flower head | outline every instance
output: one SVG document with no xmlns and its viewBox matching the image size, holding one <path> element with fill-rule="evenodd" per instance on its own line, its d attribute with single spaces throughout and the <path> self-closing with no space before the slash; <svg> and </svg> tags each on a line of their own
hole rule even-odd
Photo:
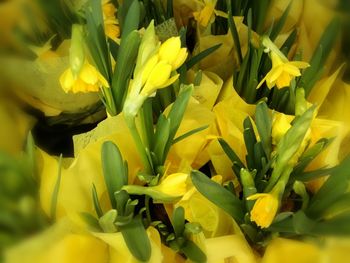
<svg viewBox="0 0 350 263">
<path fill-rule="evenodd" d="M 308 63 L 301 61 L 289 61 L 279 49 L 273 44 L 271 40 L 264 36 L 262 41 L 263 45 L 267 47 L 270 51 L 270 57 L 272 61 L 272 68 L 257 86 L 257 89 L 260 88 L 265 81 L 269 89 L 273 88 L 275 85 L 279 89 L 289 86 L 292 80 L 296 77 L 301 76 L 300 68 L 301 70 L 310 66 Z"/>
<path fill-rule="evenodd" d="M 67 93 L 70 91 L 74 93 L 83 92 L 83 93 L 92 92 L 98 92 L 101 86 L 106 87 L 110 87 L 107 81 L 95 67 L 89 64 L 85 56 L 84 47 L 84 33 L 83 29 L 81 25 L 72 25 L 72 37 L 69 57 L 70 61 L 70 66 L 61 76 L 59 81 L 63 90 Z"/>
<path fill-rule="evenodd" d="M 247 200 L 256 200 L 256 201 L 250 213 L 250 219 L 256 223 L 256 224 L 262 228 L 266 228 L 270 226 L 274 219 L 279 208 L 281 196 L 284 191 L 286 183 L 284 179 L 281 178 L 271 191 L 272 192 L 266 193 L 260 193 L 254 194 L 248 197 L 247 196 Z"/>
<path fill-rule="evenodd" d="M 105 87 L 109 87 L 109 85 L 105 78 L 98 71 L 98 70 L 86 61 L 77 76 L 74 76 L 73 72 L 71 68 L 67 69 L 60 77 L 60 83 L 63 90 L 67 93 L 70 91 L 74 93 L 77 93 L 81 92 L 85 93 L 90 92 L 98 92 L 101 86 Z"/>
<path fill-rule="evenodd" d="M 251 212 L 251 221 L 253 221 L 259 226 L 263 228 L 266 228 L 270 226 L 277 212 L 279 204 L 279 200 L 278 200 L 277 196 L 274 195 L 270 193 L 262 193 L 258 194 L 255 194 L 248 197 L 247 200 L 256 200 L 256 201 Z"/>
<path fill-rule="evenodd" d="M 102 3 L 102 9 L 103 13 L 104 23 L 105 34 L 110 38 L 114 40 L 116 40 L 120 35 L 120 30 L 119 23 L 115 16 L 117 10 L 113 3 L 111 3 L 111 0 L 103 0 Z"/>
<path fill-rule="evenodd" d="M 181 48 L 181 42 L 180 37 L 173 37 L 166 40 L 163 44 L 159 45 L 159 41 L 156 37 L 153 23 L 147 28 L 139 49 L 137 63 L 135 69 L 135 76 L 130 85 L 129 92 L 124 105 L 124 113 L 127 118 L 136 116 L 139 109 L 147 98 L 153 95 L 159 89 L 167 87 L 173 83 L 178 79 L 179 74 L 171 74 L 184 63 L 188 54 L 186 48 Z"/>
</svg>

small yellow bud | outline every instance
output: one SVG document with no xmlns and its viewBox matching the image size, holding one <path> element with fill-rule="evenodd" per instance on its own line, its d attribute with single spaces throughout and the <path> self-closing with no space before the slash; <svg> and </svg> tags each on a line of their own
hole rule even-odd
<svg viewBox="0 0 350 263">
<path fill-rule="evenodd" d="M 259 226 L 263 228 L 266 228 L 270 226 L 273 221 L 276 214 L 279 206 L 279 202 L 278 197 L 271 193 L 262 193 L 260 194 L 255 194 L 251 196 L 248 197 L 247 200 L 257 200 L 254 205 L 252 210 L 251 211 L 251 221 L 253 221 Z"/>
<path fill-rule="evenodd" d="M 278 143 L 285 134 L 291 127 L 290 121 L 288 120 L 286 115 L 281 113 L 276 113 L 273 123 L 272 130 L 272 143 L 275 145 L 279 144 Z"/>
<path fill-rule="evenodd" d="M 162 87 L 166 83 L 169 78 L 172 71 L 172 66 L 163 61 L 160 61 L 155 65 L 147 79 L 146 83 L 140 94 L 143 95 L 149 96 L 153 94 L 158 88 Z"/>
<path fill-rule="evenodd" d="M 182 173 L 175 173 L 168 176 L 162 180 L 160 184 L 154 187 L 154 190 L 156 190 L 164 194 L 171 196 L 183 196 L 187 191 L 187 184 L 186 182 L 188 178 L 188 174 Z"/>
<path fill-rule="evenodd" d="M 159 59 L 166 62 L 172 66 L 172 70 L 174 70 L 181 66 L 183 64 L 187 57 L 187 52 L 186 48 L 181 48 L 181 42 L 180 37 L 171 37 L 162 44 L 159 49 Z"/>
<path fill-rule="evenodd" d="M 286 182 L 280 180 L 269 193 L 259 193 L 249 196 L 246 200 L 256 200 L 256 201 L 250 213 L 250 220 L 254 222 L 262 228 L 266 228 L 271 225 L 276 215 L 279 208 L 280 203 L 280 199 L 285 188 Z"/>
</svg>

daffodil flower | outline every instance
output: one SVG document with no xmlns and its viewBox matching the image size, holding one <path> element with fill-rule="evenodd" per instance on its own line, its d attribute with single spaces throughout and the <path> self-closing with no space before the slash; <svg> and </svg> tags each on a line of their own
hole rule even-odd
<svg viewBox="0 0 350 263">
<path fill-rule="evenodd" d="M 283 193 L 285 185 L 281 179 L 276 185 L 271 192 L 267 193 L 258 193 L 247 197 L 247 200 L 256 200 L 256 201 L 250 213 L 250 219 L 262 228 L 266 228 L 270 226 L 274 219 L 278 210 L 280 203 L 281 193 Z"/>
<path fill-rule="evenodd" d="M 308 63 L 301 61 L 289 61 L 279 49 L 273 44 L 271 40 L 264 36 L 262 43 L 270 52 L 270 57 L 272 61 L 272 67 L 271 69 L 258 85 L 257 88 L 258 90 L 266 80 L 267 87 L 270 89 L 275 86 L 279 89 L 289 86 L 292 80 L 296 77 L 301 76 L 300 68 L 301 70 L 310 66 Z"/>
<path fill-rule="evenodd" d="M 184 173 L 176 173 L 166 176 L 157 186 L 148 186 L 146 187 L 134 185 L 127 185 L 122 188 L 131 194 L 144 195 L 149 195 L 155 200 L 162 202 L 168 203 L 177 200 L 183 196 L 187 192 L 187 188 L 188 174 Z"/>
<path fill-rule="evenodd" d="M 151 96 L 159 89 L 165 88 L 175 82 L 178 78 L 180 74 L 171 74 L 184 63 L 188 55 L 186 48 L 181 48 L 181 42 L 180 37 L 172 37 L 159 46 L 159 40 L 156 39 L 153 22 L 152 24 L 147 28 L 141 43 L 139 50 L 137 62 L 135 69 L 135 76 L 130 85 L 129 92 L 124 105 L 124 113 L 127 118 L 134 118 L 137 114 L 144 101 Z"/>
<path fill-rule="evenodd" d="M 77 93 L 81 92 L 83 93 L 94 92 L 98 92 L 101 87 L 109 87 L 109 85 L 105 78 L 101 74 L 97 69 L 86 61 L 77 76 L 74 76 L 73 72 L 71 68 L 67 69 L 60 77 L 60 83 L 63 89 L 66 93 L 70 92 Z"/>
<path fill-rule="evenodd" d="M 107 36 L 113 40 L 116 40 L 120 35 L 120 30 L 119 23 L 115 16 L 117 10 L 113 3 L 111 3 L 111 0 L 103 0 L 102 3 L 102 7 L 104 23 L 104 27 L 105 33 Z"/>
<path fill-rule="evenodd" d="M 98 92 L 101 87 L 110 87 L 107 81 L 97 69 L 88 62 L 85 56 L 84 48 L 84 44 L 83 29 L 81 25 L 72 25 L 72 37 L 69 57 L 70 59 L 70 66 L 61 76 L 59 80 L 62 88 L 66 93 L 70 92 L 77 93 Z"/>
</svg>

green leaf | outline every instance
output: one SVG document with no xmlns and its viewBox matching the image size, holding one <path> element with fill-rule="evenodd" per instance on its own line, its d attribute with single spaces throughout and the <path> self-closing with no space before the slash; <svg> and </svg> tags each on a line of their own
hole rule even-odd
<svg viewBox="0 0 350 263">
<path fill-rule="evenodd" d="M 189 131 L 184 134 L 183 134 L 178 137 L 174 139 L 172 144 L 175 144 L 180 141 L 194 134 L 204 130 L 208 128 L 209 126 L 210 125 L 205 125 L 200 127 L 199 127 Z"/>
<path fill-rule="evenodd" d="M 234 21 L 232 13 L 231 0 L 227 0 L 228 16 L 228 23 L 229 27 L 233 40 L 239 60 L 239 63 L 242 64 L 243 58 L 241 48 L 239 35 Z"/>
<path fill-rule="evenodd" d="M 348 187 L 350 179 L 350 157 L 347 157 L 337 168 L 333 170 L 332 174 L 312 198 L 310 202 L 310 205 L 305 212 L 313 218 L 318 218 L 322 217 L 323 213 L 327 209 L 337 200 L 348 191 Z"/>
<path fill-rule="evenodd" d="M 126 163 L 124 163 L 122 156 L 117 146 L 111 141 L 103 142 L 102 148 L 102 152 L 101 156 L 103 172 L 106 185 L 111 203 L 113 208 L 116 208 L 116 203 L 114 193 L 120 190 L 125 185 L 128 183 L 128 172 Z"/>
<path fill-rule="evenodd" d="M 191 177 L 193 184 L 199 192 L 209 200 L 221 208 L 225 211 L 231 216 L 239 223 L 243 222 L 244 212 L 243 204 L 239 198 L 232 193 L 227 190 L 222 186 L 213 181 L 204 174 L 198 171 L 191 171 Z"/>
<path fill-rule="evenodd" d="M 135 258 L 143 262 L 148 261 L 151 256 L 151 245 L 147 234 L 140 217 L 134 217 L 130 223 L 124 226 L 120 227 L 122 235 L 129 250 Z"/>
<path fill-rule="evenodd" d="M 315 106 L 312 106 L 299 117 L 294 120 L 292 126 L 286 133 L 279 142 L 277 146 L 276 155 L 276 163 L 273 172 L 266 188 L 265 187 L 265 192 L 269 192 L 273 187 L 278 180 L 288 164 L 295 154 L 299 149 L 304 139 L 305 135 L 311 124 L 313 117 Z"/>
<path fill-rule="evenodd" d="M 158 120 L 154 137 L 154 146 L 153 151 L 155 154 L 158 160 L 160 160 L 160 164 L 159 165 L 163 164 L 164 159 L 165 160 L 166 156 L 164 156 L 164 150 L 168 142 L 170 133 L 170 129 L 171 121 L 162 114 L 161 114 Z"/>
<path fill-rule="evenodd" d="M 121 44 L 119 48 L 117 61 L 118 61 L 113 74 L 112 87 L 111 86 L 113 96 L 115 100 L 117 111 L 120 112 L 122 111 L 123 105 L 127 92 L 128 86 L 135 64 L 141 39 L 138 31 L 132 31 L 125 37 L 121 40 Z"/>
<path fill-rule="evenodd" d="M 220 48 L 222 44 L 221 43 L 216 45 L 215 45 L 203 51 L 202 51 L 198 54 L 189 59 L 185 64 L 187 69 L 188 70 L 205 58 L 214 52 L 219 48 Z"/>
<path fill-rule="evenodd" d="M 80 215 L 84 222 L 86 222 L 91 229 L 92 231 L 101 232 L 102 230 L 99 224 L 98 219 L 97 219 L 92 215 L 88 213 L 84 212 L 81 212 Z"/>
<path fill-rule="evenodd" d="M 271 117 L 270 117 L 268 108 L 265 102 L 262 102 L 257 104 L 256 108 L 255 117 L 255 121 L 256 125 L 264 151 L 268 159 L 270 158 L 272 141 L 271 137 L 272 127 L 272 122 Z"/>
<path fill-rule="evenodd" d="M 171 122 L 169 136 L 168 142 L 165 148 L 164 153 L 165 159 L 167 155 L 171 146 L 174 138 L 183 118 L 186 109 L 193 90 L 193 85 L 183 85 L 179 94 L 176 100 L 172 106 L 170 111 L 167 117 L 170 121 Z"/>
<path fill-rule="evenodd" d="M 125 17 L 125 19 L 122 26 L 122 30 L 121 39 L 123 39 L 131 33 L 132 31 L 137 30 L 138 30 L 140 19 L 140 4 L 138 0 L 133 0 L 129 8 Z"/>
<path fill-rule="evenodd" d="M 92 199 L 93 197 L 94 208 L 98 217 L 101 217 L 103 215 L 103 211 L 102 210 L 99 202 L 98 197 L 97 191 L 95 186 L 93 183 L 92 192 Z"/>
<path fill-rule="evenodd" d="M 233 164 L 237 164 L 241 170 L 241 168 L 246 168 L 245 166 L 238 156 L 228 144 L 225 140 L 220 138 L 218 141 L 220 144 L 222 148 L 228 157 L 232 162 Z"/>
<path fill-rule="evenodd" d="M 56 181 L 55 185 L 51 198 L 51 204 L 50 215 L 52 219 L 53 220 L 55 221 L 56 219 L 57 205 L 59 190 L 60 189 L 61 177 L 62 158 L 62 153 L 59 158 L 58 168 L 58 172 Z"/>
<path fill-rule="evenodd" d="M 255 147 L 254 147 L 257 142 L 255 134 L 252 123 L 249 117 L 247 117 L 244 121 L 243 125 L 244 129 L 243 134 L 246 147 L 247 151 L 246 162 L 247 160 L 247 166 L 251 169 L 257 168 L 257 166 L 254 161 L 254 157 Z"/>
<path fill-rule="evenodd" d="M 176 237 L 181 237 L 183 234 L 185 227 L 185 213 L 184 208 L 180 206 L 175 209 L 173 213 L 173 218 L 172 223 Z"/>
<path fill-rule="evenodd" d="M 102 228 L 104 233 L 113 233 L 117 232 L 117 229 L 114 223 L 115 223 L 117 216 L 117 212 L 115 209 L 111 209 L 101 217 L 100 217 L 98 222 L 99 222 L 100 227 Z"/>
<path fill-rule="evenodd" d="M 327 27 L 324 32 L 319 42 L 315 51 L 314 52 L 310 62 L 310 67 L 306 69 L 302 75 L 298 84 L 299 87 L 304 87 L 306 96 L 309 95 L 314 85 L 321 75 L 324 67 L 325 67 L 325 63 L 330 53 L 337 38 L 338 32 L 339 34 L 340 22 L 338 18 L 334 18 Z"/>
<path fill-rule="evenodd" d="M 293 2 L 292 1 L 288 4 L 287 8 L 284 11 L 281 17 L 278 21 L 273 27 L 271 33 L 269 37 L 272 40 L 270 41 L 274 41 L 281 31 L 282 30 L 289 15 L 290 10 Z"/>
<path fill-rule="evenodd" d="M 207 258 L 204 252 L 192 241 L 191 240 L 187 240 L 185 243 L 185 245 L 181 247 L 181 252 L 183 252 L 187 258 L 191 260 L 192 262 L 196 262 L 200 263 L 203 262 L 207 262 Z"/>
</svg>

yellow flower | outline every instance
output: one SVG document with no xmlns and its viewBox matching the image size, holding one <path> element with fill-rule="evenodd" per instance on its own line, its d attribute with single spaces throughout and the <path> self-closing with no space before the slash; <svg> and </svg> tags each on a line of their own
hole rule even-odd
<svg viewBox="0 0 350 263">
<path fill-rule="evenodd" d="M 252 210 L 251 211 L 251 221 L 253 221 L 259 226 L 263 228 L 266 228 L 270 226 L 274 219 L 278 209 L 279 205 L 279 199 L 273 189 L 272 192 L 268 193 L 260 193 L 252 195 L 247 198 L 247 200 L 257 200 L 254 205 Z"/>
<path fill-rule="evenodd" d="M 130 85 L 129 91 L 130 90 L 124 105 L 124 111 L 126 118 L 128 118 L 136 116 L 139 109 L 147 98 L 153 95 L 159 89 L 165 88 L 175 82 L 179 78 L 179 73 L 172 76 L 172 72 L 182 65 L 185 61 L 187 57 L 187 52 L 186 48 L 181 48 L 181 42 L 180 37 L 173 37 L 164 42 L 159 48 L 157 44 L 159 41 L 154 41 L 155 37 L 154 26 L 152 22 L 148 28 L 147 28 L 143 39 L 139 49 L 137 64 L 135 70 L 135 76 Z M 146 50 L 147 55 L 141 54 Z"/>
<path fill-rule="evenodd" d="M 290 116 L 283 114 L 276 113 L 274 117 L 272 128 L 272 143 L 276 146 L 281 139 L 291 127 L 291 123 L 290 125 L 291 120 Z"/>
<path fill-rule="evenodd" d="M 214 10 L 215 10 L 213 5 L 209 3 L 207 4 L 206 4 L 204 8 L 200 11 L 194 12 L 193 15 L 195 19 L 202 27 L 206 27 L 208 25 L 214 14 Z"/>
<path fill-rule="evenodd" d="M 181 48 L 181 42 L 180 37 L 171 37 L 162 44 L 159 49 L 159 59 L 166 62 L 172 66 L 172 70 L 175 70 L 181 66 L 185 61 L 187 57 L 188 53 L 186 48 Z"/>
<path fill-rule="evenodd" d="M 273 51 L 271 51 L 272 68 L 262 80 L 257 87 L 257 89 L 260 88 L 265 81 L 269 89 L 273 88 L 275 85 L 279 89 L 289 86 L 292 80 L 296 77 L 301 75 L 300 69 L 306 68 L 310 66 L 308 63 L 301 61 L 293 61 L 291 62 L 286 59 L 284 59 L 278 54 Z"/>
<path fill-rule="evenodd" d="M 143 195 L 144 194 L 151 196 L 155 200 L 166 203 L 171 202 L 180 198 L 187 192 L 187 186 L 188 174 L 184 173 L 175 173 L 165 177 L 158 185 L 154 186 L 148 186 L 146 187 L 134 185 L 127 185 L 122 188 L 131 194 Z"/>
<path fill-rule="evenodd" d="M 141 96 L 149 97 L 150 96 L 158 89 L 164 88 L 170 85 L 176 81 L 179 76 L 177 73 L 174 77 L 170 77 L 171 75 L 172 69 L 171 65 L 166 63 L 166 62 L 161 60 L 156 64 L 150 72 L 145 84 L 140 93 Z"/>
<path fill-rule="evenodd" d="M 120 30 L 119 23 L 115 16 L 117 10 L 111 1 L 112 0 L 103 0 L 102 5 L 104 24 L 105 34 L 110 38 L 114 40 L 116 40 L 120 35 Z"/>
<path fill-rule="evenodd" d="M 98 92 L 101 87 L 109 87 L 109 85 L 105 78 L 99 73 L 97 69 L 86 61 L 85 62 L 77 76 L 75 78 L 71 68 L 67 69 L 60 77 L 60 83 L 63 89 L 66 93 L 70 92 L 76 93 L 81 92 L 85 93 L 90 92 Z"/>
</svg>

